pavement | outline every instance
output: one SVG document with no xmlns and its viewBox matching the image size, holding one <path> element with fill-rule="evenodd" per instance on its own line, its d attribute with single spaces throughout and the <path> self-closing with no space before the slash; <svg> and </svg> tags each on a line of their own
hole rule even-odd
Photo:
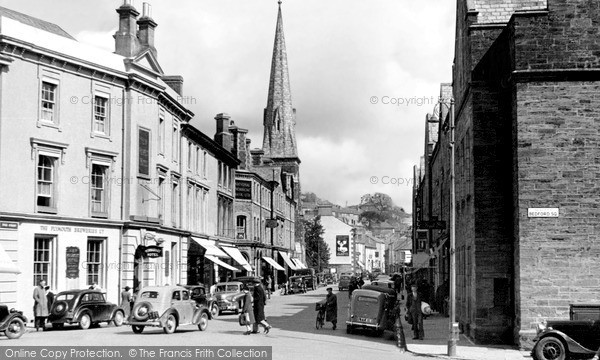
<svg viewBox="0 0 600 360">
<path fill-rule="evenodd" d="M 438 314 L 435 314 L 424 320 L 424 326 L 425 340 L 412 340 L 412 331 L 409 324 L 403 323 L 405 335 L 409 352 L 418 356 L 451 359 L 447 356 L 449 333 L 449 318 Z M 515 347 L 507 346 L 489 346 L 477 345 L 461 333 L 457 345 L 456 356 L 451 358 L 481 360 L 520 360 L 531 359 L 530 351 L 521 351 Z"/>
</svg>

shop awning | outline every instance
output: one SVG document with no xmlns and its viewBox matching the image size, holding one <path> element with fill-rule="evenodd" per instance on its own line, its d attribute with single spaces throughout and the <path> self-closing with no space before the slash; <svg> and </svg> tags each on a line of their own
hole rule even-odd
<svg viewBox="0 0 600 360">
<path fill-rule="evenodd" d="M 359 266 L 363 269 L 365 269 L 365 267 L 364 263 L 360 262 L 362 261 L 357 261 Z"/>
<path fill-rule="evenodd" d="M 425 268 L 429 267 L 429 261 L 430 257 L 427 253 L 421 252 L 419 253 L 413 254 L 412 261 L 412 267 L 416 269 L 421 268 Z"/>
<path fill-rule="evenodd" d="M 205 258 L 213 262 L 218 265 L 227 269 L 236 272 L 240 271 L 240 270 L 228 264 L 227 264 L 216 257 L 211 255 L 205 255 Z"/>
<path fill-rule="evenodd" d="M 15 264 L 10 258 L 9 256 L 4 249 L 0 243 L 0 273 L 12 273 L 16 274 L 20 273 L 20 271 Z"/>
<path fill-rule="evenodd" d="M 278 264 L 275 260 L 270 257 L 266 256 L 263 256 L 262 258 L 273 267 L 278 270 L 285 271 L 285 269 Z"/>
<path fill-rule="evenodd" d="M 298 269 L 296 265 L 292 262 L 288 254 L 283 252 L 278 253 L 280 254 L 286 263 L 292 270 L 296 270 Z"/>
<path fill-rule="evenodd" d="M 205 256 L 207 255 L 226 258 L 230 258 L 229 257 L 226 253 L 221 250 L 212 242 L 208 240 L 195 237 L 191 237 L 191 239 L 197 243 L 199 245 L 206 249 L 206 253 Z"/>
<path fill-rule="evenodd" d="M 293 258 L 292 259 L 293 263 L 294 262 L 298 269 L 305 269 L 307 268 L 299 259 Z"/>
<path fill-rule="evenodd" d="M 220 247 L 246 270 L 248 271 L 252 271 L 252 268 L 238 249 L 233 247 L 225 246 Z"/>
</svg>

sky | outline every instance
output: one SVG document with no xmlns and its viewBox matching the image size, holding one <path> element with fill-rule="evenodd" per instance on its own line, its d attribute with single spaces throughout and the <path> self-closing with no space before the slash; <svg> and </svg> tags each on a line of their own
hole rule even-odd
<svg viewBox="0 0 600 360">
<path fill-rule="evenodd" d="M 357 204 L 363 194 L 381 192 L 390 195 L 396 204 L 410 212 L 412 207 L 413 166 L 418 164 L 424 150 L 425 115 L 432 112 L 439 96 L 440 83 L 451 82 L 454 43 L 456 2 L 449 0 L 283 0 L 282 8 L 293 104 L 297 111 L 296 136 L 301 163 L 300 176 L 302 192 L 315 192 L 319 197 L 343 206 Z M 192 124 L 210 136 L 215 136 L 215 114 L 228 113 L 239 127 L 248 129 L 252 148 L 262 147 L 262 116 L 266 102 L 278 4 L 276 0 L 147 0 L 152 6 L 152 17 L 158 24 L 155 43 L 160 64 L 167 75 L 182 75 L 187 105 L 195 114 Z M 52 0 L 0 0 L 0 5 L 59 25 L 79 41 L 114 51 L 114 34 L 118 26 L 118 15 L 115 11 L 123 0 Z M 135 7 L 141 12 L 143 0 L 134 0 Z"/>
</svg>

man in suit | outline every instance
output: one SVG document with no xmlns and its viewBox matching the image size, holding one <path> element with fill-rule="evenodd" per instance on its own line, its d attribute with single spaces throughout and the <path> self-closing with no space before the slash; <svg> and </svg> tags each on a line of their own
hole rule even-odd
<svg viewBox="0 0 600 360">
<path fill-rule="evenodd" d="M 424 340 L 423 318 L 423 314 L 421 308 L 422 299 L 420 295 L 417 290 L 418 288 L 416 283 L 411 286 L 411 292 L 408 296 L 406 305 L 407 311 L 409 315 L 412 319 L 412 327 L 414 334 L 413 340 Z"/>
</svg>

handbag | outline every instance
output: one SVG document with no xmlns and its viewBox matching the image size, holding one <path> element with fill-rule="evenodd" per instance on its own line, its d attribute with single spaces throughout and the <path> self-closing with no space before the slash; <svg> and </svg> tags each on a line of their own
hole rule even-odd
<svg viewBox="0 0 600 360">
<path fill-rule="evenodd" d="M 239 324 L 240 326 L 244 326 L 249 325 L 249 314 L 247 313 L 241 313 L 239 316 Z"/>
</svg>

